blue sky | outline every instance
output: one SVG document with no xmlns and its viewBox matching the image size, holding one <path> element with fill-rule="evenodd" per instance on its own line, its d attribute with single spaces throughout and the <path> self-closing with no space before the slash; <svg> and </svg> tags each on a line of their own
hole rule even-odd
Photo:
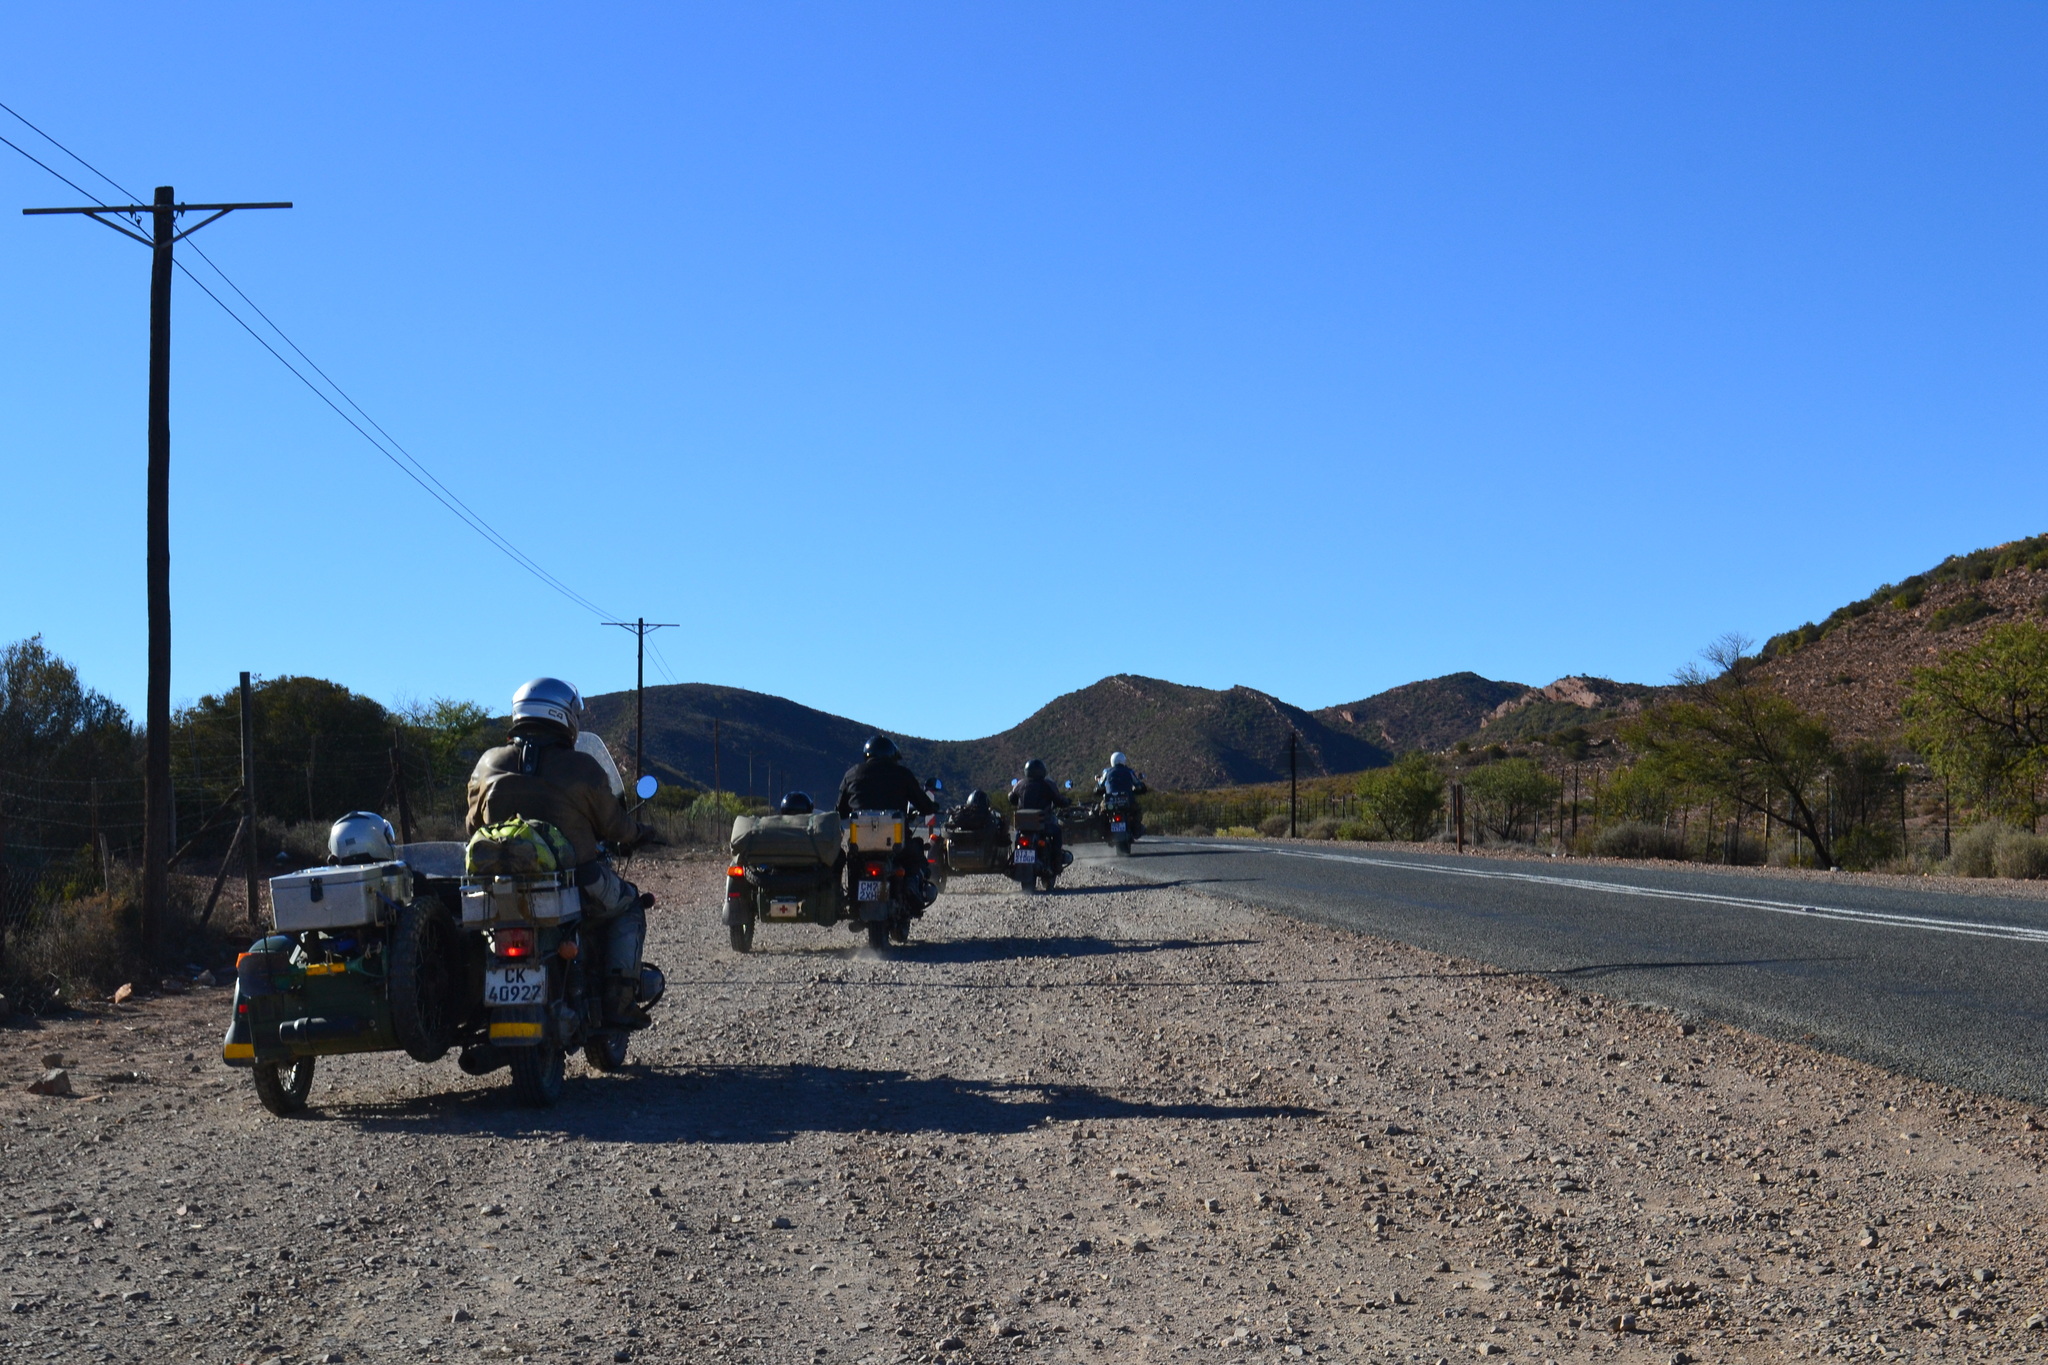
<svg viewBox="0 0 2048 1365">
<path fill-rule="evenodd" d="M 1009 726 L 1051 697 L 1117 671 L 1263 689 L 1312 707 L 1463 668 L 1538 684 L 1572 671 L 1655 682 L 1724 630 L 1767 636 L 1956 552 L 2042 531 L 2048 11 L 2027 6 L 1177 5 L 45 6 L 17 9 L 0 50 L 0 97 L 131 189 L 172 183 L 186 199 L 293 199 L 293 212 L 232 216 L 193 239 L 392 433 L 511 539 L 607 612 L 675 622 L 649 675 L 752 687 L 915 734 L 965 738 Z M 497 702 L 528 675 L 556 672 L 597 693 L 632 683 L 630 640 L 515 568 L 433 503 L 180 278 L 173 359 L 175 696 L 230 686 L 237 670 L 325 675 L 387 701 L 448 695 Z M 76 194 L 0 147 L 0 449 L 14 514 L 0 546 L 0 638 L 36 633 L 138 712 L 143 690 L 142 520 L 147 253 L 86 221 L 14 216 Z M 0 134 L 48 152 L 3 114 Z"/>
</svg>

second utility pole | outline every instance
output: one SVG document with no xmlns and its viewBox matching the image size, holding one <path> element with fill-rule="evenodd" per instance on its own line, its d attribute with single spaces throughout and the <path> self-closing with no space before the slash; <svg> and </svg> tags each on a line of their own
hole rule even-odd
<svg viewBox="0 0 2048 1365">
<path fill-rule="evenodd" d="M 675 627 L 677 623 L 649 623 L 638 617 L 634 623 L 616 622 L 606 623 L 631 632 L 636 635 L 636 678 L 635 781 L 645 774 L 644 753 L 644 658 L 646 634 L 652 630 Z"/>
</svg>

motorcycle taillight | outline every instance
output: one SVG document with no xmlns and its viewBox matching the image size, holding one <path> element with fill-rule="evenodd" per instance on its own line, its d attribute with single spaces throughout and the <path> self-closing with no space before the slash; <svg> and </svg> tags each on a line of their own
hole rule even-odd
<svg viewBox="0 0 2048 1365">
<path fill-rule="evenodd" d="M 492 951 L 499 957 L 515 959 L 529 958 L 533 955 L 535 944 L 533 930 L 524 928 L 503 928 L 492 932 Z"/>
<path fill-rule="evenodd" d="M 869 879 L 879 879 L 883 874 L 883 866 L 879 864 L 869 864 L 866 869 L 866 874 Z"/>
</svg>

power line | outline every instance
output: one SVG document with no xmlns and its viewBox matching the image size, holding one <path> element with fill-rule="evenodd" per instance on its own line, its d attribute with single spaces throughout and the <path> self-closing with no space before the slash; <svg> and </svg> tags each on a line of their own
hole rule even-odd
<svg viewBox="0 0 2048 1365">
<path fill-rule="evenodd" d="M 99 170 L 10 106 L 0 102 L 0 108 L 29 128 L 52 145 L 57 147 L 73 160 L 90 171 L 101 180 L 117 190 L 132 203 L 139 202 L 140 197 Z M 86 191 L 66 179 L 68 185 L 98 202 L 102 202 Z M 65 179 L 59 174 L 59 179 Z M 51 174 L 58 174 L 52 170 Z M 39 166 L 44 164 L 38 161 Z M 51 169 L 45 166 L 46 170 Z"/>
<path fill-rule="evenodd" d="M 195 242 L 190 247 L 302 360 L 391 445 L 388 450 L 265 339 L 183 263 L 174 259 L 175 267 L 198 287 L 268 352 L 390 462 L 438 502 L 514 562 L 574 604 L 610 623 L 614 616 L 570 587 L 526 554 L 475 511 L 394 438 L 279 327 Z M 10 106 L 0 102 L 0 108 L 132 201 L 137 197 Z M 9 139 L 0 136 L 0 141 L 96 204 L 107 207 L 102 200 Z"/>
</svg>

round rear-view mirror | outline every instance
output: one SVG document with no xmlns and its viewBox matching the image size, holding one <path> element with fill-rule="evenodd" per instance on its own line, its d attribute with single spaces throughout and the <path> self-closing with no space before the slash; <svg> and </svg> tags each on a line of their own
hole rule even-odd
<svg viewBox="0 0 2048 1365">
<path fill-rule="evenodd" d="M 1072 789 L 1073 784 L 1071 780 L 1066 780 L 1063 785 L 1065 789 L 1070 790 Z"/>
<path fill-rule="evenodd" d="M 656 793 L 659 788 L 658 780 L 652 775 L 643 775 L 637 781 L 635 789 L 639 797 L 644 800 L 649 799 Z"/>
<path fill-rule="evenodd" d="M 943 790 L 944 787 L 943 780 L 939 778 L 933 778 L 931 785 L 932 790 L 936 791 Z"/>
</svg>

